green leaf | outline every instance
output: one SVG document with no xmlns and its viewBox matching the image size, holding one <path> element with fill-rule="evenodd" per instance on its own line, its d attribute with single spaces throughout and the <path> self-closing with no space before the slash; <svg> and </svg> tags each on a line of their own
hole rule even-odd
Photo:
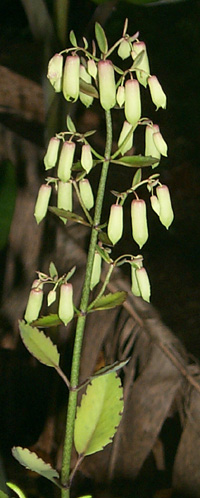
<svg viewBox="0 0 200 498">
<path fill-rule="evenodd" d="M 59 362 L 60 356 L 57 350 L 56 344 L 55 346 L 49 337 L 46 337 L 44 333 L 36 328 L 31 326 L 23 321 L 20 321 L 19 324 L 20 334 L 23 342 L 26 347 L 31 354 L 39 361 L 47 366 L 55 368 L 59 366 Z"/>
<path fill-rule="evenodd" d="M 111 162 L 113 162 L 117 164 L 129 167 L 145 167 L 150 166 L 158 162 L 158 159 L 156 159 L 150 156 L 144 156 L 139 155 L 135 156 L 125 156 L 122 158 L 114 160 L 111 159 Z"/>
<path fill-rule="evenodd" d="M 69 35 L 69 39 L 72 45 L 76 47 L 78 46 L 77 43 L 76 37 L 75 34 L 73 30 L 71 30 Z"/>
<path fill-rule="evenodd" d="M 99 95 L 97 89 L 91 84 L 86 82 L 81 78 L 79 78 L 80 87 L 80 91 L 85 94 L 98 99 L 99 97 Z"/>
<path fill-rule="evenodd" d="M 95 34 L 96 38 L 100 51 L 104 54 L 106 54 L 108 50 L 108 45 L 106 36 L 104 31 L 101 25 L 97 22 L 95 24 Z"/>
<path fill-rule="evenodd" d="M 0 498 L 9 498 L 9 496 L 1 490 L 0 491 Z"/>
<path fill-rule="evenodd" d="M 75 133 L 76 131 L 75 125 L 74 124 L 70 116 L 71 115 L 67 115 L 66 121 L 67 127 L 70 132 Z"/>
<path fill-rule="evenodd" d="M 9 482 L 6 483 L 8 487 L 16 493 L 19 497 L 20 498 L 26 498 L 26 496 L 23 492 L 16 484 Z M 1 498 L 1 495 L 0 497 Z"/>
<path fill-rule="evenodd" d="M 141 63 L 144 56 L 145 51 L 143 49 L 137 56 L 134 61 L 134 63 L 131 69 L 137 68 L 140 63 Z"/>
<path fill-rule="evenodd" d="M 95 378 L 87 388 L 86 393 L 82 397 L 80 407 L 77 408 L 77 414 L 75 422 L 74 441 L 77 452 L 81 455 L 89 455 L 102 450 L 106 445 L 110 443 L 115 433 L 120 422 L 123 405 L 121 386 L 120 380 L 113 371 L 112 373 Z"/>
<path fill-rule="evenodd" d="M 100 245 L 96 245 L 96 251 L 99 253 L 103 260 L 109 264 L 113 262 L 113 261 L 110 257 L 108 253 L 105 248 L 98 246 Z"/>
<path fill-rule="evenodd" d="M 132 183 L 132 187 L 138 184 L 139 183 L 140 183 L 142 176 L 142 172 L 141 168 L 139 168 L 134 175 Z"/>
<path fill-rule="evenodd" d="M 83 41 L 85 50 L 89 49 L 88 48 L 88 42 L 86 38 L 84 37 L 83 36 Z"/>
<path fill-rule="evenodd" d="M 123 304 L 127 297 L 127 292 L 123 291 L 117 291 L 119 292 L 111 293 L 110 293 L 101 297 L 98 301 L 96 301 L 94 308 L 93 308 L 89 311 L 100 310 L 111 309 L 117 306 L 119 306 Z"/>
<path fill-rule="evenodd" d="M 53 262 L 50 262 L 49 269 L 49 274 L 52 279 L 54 279 L 58 277 L 58 273 L 55 265 Z"/>
<path fill-rule="evenodd" d="M 128 359 L 120 361 L 115 361 L 113 364 L 103 367 L 97 371 L 91 376 L 90 375 L 90 380 L 92 380 L 94 378 L 98 377 L 102 375 L 108 374 L 112 372 L 115 372 L 122 368 L 129 362 L 130 358 L 130 356 Z"/>
<path fill-rule="evenodd" d="M 100 241 L 104 244 L 111 246 L 113 246 L 113 245 L 108 236 L 105 232 L 101 231 L 98 232 L 98 237 L 99 241 Z"/>
<path fill-rule="evenodd" d="M 67 219 L 84 225 L 86 226 L 90 226 L 90 224 L 84 220 L 85 219 L 80 216 L 75 214 L 70 211 L 67 211 L 63 209 L 55 207 L 49 207 L 48 209 L 54 214 L 59 217 Z"/>
<path fill-rule="evenodd" d="M 32 321 L 32 326 L 35 326 L 41 328 L 45 328 L 54 327 L 59 325 L 63 323 L 62 322 L 58 316 L 57 314 L 49 314 L 51 315 L 44 316 L 40 318 L 39 318 L 33 322 Z"/>
<path fill-rule="evenodd" d="M 13 164 L 9 161 L 3 161 L 1 165 L 1 170 L 0 193 L 0 250 L 6 246 L 8 239 L 11 224 L 14 210 L 17 190 L 16 187 L 16 179 L 15 170 Z"/>
<path fill-rule="evenodd" d="M 59 474 L 56 470 L 52 468 L 50 464 L 45 462 L 40 458 L 35 454 L 37 453 L 32 452 L 26 448 L 18 447 L 13 447 L 12 450 L 12 454 L 17 461 L 22 465 L 28 469 L 35 472 L 49 480 L 55 483 L 57 482 L 54 480 L 59 478 Z"/>
<path fill-rule="evenodd" d="M 72 268 L 67 274 L 65 278 L 65 281 L 68 281 L 74 274 L 76 270 L 76 266 L 72 267 Z"/>
</svg>

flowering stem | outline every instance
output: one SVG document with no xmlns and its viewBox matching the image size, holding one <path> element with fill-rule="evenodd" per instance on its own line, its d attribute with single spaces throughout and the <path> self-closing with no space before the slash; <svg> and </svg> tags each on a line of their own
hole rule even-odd
<svg viewBox="0 0 200 498">
<path fill-rule="evenodd" d="M 73 390 L 78 384 L 81 353 L 82 343 L 85 326 L 86 316 L 90 291 L 90 284 L 95 250 L 97 242 L 98 232 L 95 227 L 100 224 L 103 200 L 109 164 L 109 159 L 111 153 L 112 143 L 112 124 L 110 111 L 106 111 L 106 135 L 105 158 L 109 158 L 103 163 L 96 200 L 94 218 L 94 225 L 92 229 L 87 261 L 85 277 L 82 292 L 80 307 L 81 315 L 78 317 L 74 345 L 71 372 L 70 385 L 72 390 L 70 390 L 69 397 L 65 437 L 63 455 L 61 477 L 61 483 L 63 487 L 62 492 L 62 498 L 69 498 L 69 482 L 71 458 L 74 433 L 74 427 L 77 403 L 77 391 Z"/>
<path fill-rule="evenodd" d="M 110 264 L 109 269 L 106 276 L 104 280 L 104 282 L 100 291 L 96 297 L 90 304 L 88 307 L 88 311 L 92 310 L 98 301 L 102 296 L 103 295 L 106 288 L 109 282 L 112 272 L 114 268 L 114 265 L 112 264 Z"/>
</svg>

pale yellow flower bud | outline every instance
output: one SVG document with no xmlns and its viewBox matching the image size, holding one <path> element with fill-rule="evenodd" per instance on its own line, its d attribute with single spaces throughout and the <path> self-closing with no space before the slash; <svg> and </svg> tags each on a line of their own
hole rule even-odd
<svg viewBox="0 0 200 498">
<path fill-rule="evenodd" d="M 152 100 L 156 107 L 156 111 L 157 110 L 161 107 L 161 108 L 166 109 L 166 100 L 167 102 L 166 96 L 156 76 L 155 75 L 148 77 L 148 83 L 151 95 Z"/>
<path fill-rule="evenodd" d="M 87 63 L 87 67 L 89 75 L 95 79 L 96 79 L 97 75 L 97 67 L 95 61 L 93 59 L 89 59 Z"/>
<path fill-rule="evenodd" d="M 38 194 L 35 206 L 34 215 L 36 219 L 37 224 L 39 224 L 43 219 L 46 215 L 47 211 L 52 188 L 50 185 L 44 184 L 40 187 Z"/>
<path fill-rule="evenodd" d="M 124 121 L 123 125 L 119 138 L 118 142 L 118 146 L 119 148 L 127 136 L 130 131 L 132 127 L 132 126 L 128 121 Z M 133 144 L 133 131 L 130 135 L 130 136 L 126 143 L 122 146 L 121 153 L 123 155 L 132 148 Z"/>
<path fill-rule="evenodd" d="M 74 315 L 73 300 L 73 288 L 71 284 L 70 283 L 66 283 L 61 285 L 60 290 L 60 294 L 58 311 L 58 315 L 61 321 L 66 325 L 71 321 Z"/>
<path fill-rule="evenodd" d="M 102 260 L 100 254 L 96 251 L 95 253 L 93 265 L 92 272 L 90 287 L 90 291 L 91 290 L 99 283 L 101 275 L 101 266 Z"/>
<path fill-rule="evenodd" d="M 151 290 L 150 284 L 149 280 L 148 275 L 144 267 L 136 269 L 136 276 L 138 284 L 138 286 L 140 290 L 140 294 L 143 299 L 148 302 L 150 302 Z"/>
<path fill-rule="evenodd" d="M 58 165 L 58 178 L 64 182 L 66 182 L 70 179 L 71 175 L 71 172 L 75 150 L 75 143 L 67 141 L 65 142 L 64 142 L 62 147 Z"/>
<path fill-rule="evenodd" d="M 79 94 L 79 75 L 80 61 L 79 57 L 76 55 L 74 56 L 67 56 L 65 63 L 64 69 L 63 80 L 63 94 L 66 100 L 75 102 L 78 98 Z"/>
<path fill-rule="evenodd" d="M 30 323 L 37 319 L 39 315 L 41 309 L 43 298 L 43 290 L 39 287 L 32 287 L 29 296 L 24 317 L 27 323 Z"/>
<path fill-rule="evenodd" d="M 110 210 L 110 214 L 108 223 L 108 227 L 107 232 L 108 230 L 108 236 L 113 245 L 114 245 L 119 241 L 122 236 L 123 230 L 123 208 L 121 205 L 113 204 Z"/>
<path fill-rule="evenodd" d="M 84 93 L 80 91 L 80 99 L 83 104 L 88 108 L 93 102 L 93 97 Z M 91 84 L 91 77 L 89 73 L 87 72 L 86 68 L 82 65 L 80 65 L 80 78 L 83 80 L 87 83 Z"/>
<path fill-rule="evenodd" d="M 48 146 L 47 151 L 44 157 L 45 170 L 46 170 L 50 169 L 56 165 L 57 157 L 58 157 L 58 153 L 60 142 L 60 141 L 58 138 L 54 137 L 52 137 L 49 142 Z"/>
<path fill-rule="evenodd" d="M 89 144 L 85 144 L 82 146 L 81 155 L 81 165 L 86 172 L 89 173 L 93 165 L 93 160 L 91 150 L 91 148 Z"/>
<path fill-rule="evenodd" d="M 134 199 L 131 204 L 131 211 L 132 231 L 133 239 L 136 241 L 140 248 L 144 245 L 148 238 L 148 229 L 147 225 L 146 208 L 146 204 L 144 200 L 142 199 Z"/>
<path fill-rule="evenodd" d="M 158 199 L 156 195 L 152 195 L 150 198 L 151 206 L 154 212 L 159 216 L 160 214 L 160 204 Z"/>
<path fill-rule="evenodd" d="M 173 220 L 174 216 L 172 208 L 170 195 L 168 187 L 165 185 L 161 185 L 156 188 L 156 191 L 160 206 L 160 210 L 159 217 L 162 224 L 168 229 L 171 224 Z"/>
<path fill-rule="evenodd" d="M 131 54 L 134 60 L 143 50 L 144 52 L 141 62 L 139 62 L 137 66 L 138 70 L 136 70 L 136 74 L 137 78 L 140 83 L 141 84 L 146 87 L 147 85 L 147 81 L 150 74 L 149 62 L 146 49 L 146 44 L 143 42 L 135 42 L 133 45 L 133 50 Z"/>
<path fill-rule="evenodd" d="M 59 54 L 55 54 L 50 60 L 48 66 L 48 72 L 47 77 L 54 88 L 56 92 L 60 92 L 62 88 L 62 82 L 63 62 L 63 56 Z"/>
<path fill-rule="evenodd" d="M 86 209 L 90 210 L 94 205 L 94 198 L 91 186 L 89 182 L 89 180 L 84 178 L 85 179 L 80 180 L 79 184 L 80 192 L 81 197 Z"/>
<path fill-rule="evenodd" d="M 161 133 L 159 132 L 157 132 L 153 134 L 153 139 L 156 146 L 156 147 L 160 153 L 162 155 L 166 157 L 167 157 L 167 152 L 168 148 L 167 144 L 164 139 Z"/>
<path fill-rule="evenodd" d="M 146 126 L 145 135 L 145 156 L 151 156 L 155 158 L 158 158 L 158 162 L 153 165 L 152 168 L 154 168 L 159 165 L 159 160 L 160 162 L 161 155 L 156 146 L 153 138 L 155 133 L 160 131 L 158 125 L 154 125 L 152 126 L 148 125 Z"/>
<path fill-rule="evenodd" d="M 125 90 L 124 86 L 119 86 L 117 92 L 116 99 L 119 106 L 122 107 L 125 101 Z"/>
<path fill-rule="evenodd" d="M 98 70 L 99 88 L 100 102 L 102 107 L 106 110 L 108 110 L 115 106 L 116 100 L 116 95 L 115 78 L 113 65 L 111 61 L 109 60 L 100 60 L 98 63 Z"/>
<path fill-rule="evenodd" d="M 138 81 L 135 79 L 125 81 L 125 110 L 124 108 L 126 118 L 128 122 L 132 124 L 134 126 L 136 126 L 141 116 L 141 107 L 140 90 Z"/>
<path fill-rule="evenodd" d="M 133 294 L 134 295 L 138 297 L 141 296 L 140 290 L 139 288 L 137 279 L 136 274 L 136 267 L 133 265 L 131 265 L 131 290 Z"/>
</svg>

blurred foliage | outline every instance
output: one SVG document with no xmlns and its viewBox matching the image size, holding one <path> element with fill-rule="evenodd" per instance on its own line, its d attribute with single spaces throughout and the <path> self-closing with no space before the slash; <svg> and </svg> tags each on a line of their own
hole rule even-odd
<svg viewBox="0 0 200 498">
<path fill-rule="evenodd" d="M 2 174 L 1 172 L 0 191 L 0 250 L 4 249 L 7 243 L 14 210 L 16 195 L 16 180 L 14 167 L 12 163 L 8 160 L 2 162 L 1 166 Z"/>
</svg>

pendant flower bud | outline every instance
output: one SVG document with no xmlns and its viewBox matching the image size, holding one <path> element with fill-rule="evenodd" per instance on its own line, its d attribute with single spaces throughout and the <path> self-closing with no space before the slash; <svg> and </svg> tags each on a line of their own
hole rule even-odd
<svg viewBox="0 0 200 498">
<path fill-rule="evenodd" d="M 155 132 L 157 133 L 153 133 L 153 139 L 156 146 L 156 147 L 160 153 L 162 155 L 166 157 L 167 157 L 167 152 L 168 148 L 167 144 L 162 136 L 163 135 L 159 132 Z"/>
<path fill-rule="evenodd" d="M 150 302 L 151 290 L 150 284 L 149 280 L 148 275 L 144 267 L 136 269 L 136 277 L 138 282 L 138 286 L 140 290 L 140 294 L 143 299 L 148 302 Z"/>
<path fill-rule="evenodd" d="M 74 315 L 73 300 L 73 288 L 71 284 L 70 283 L 66 283 L 61 285 L 60 290 L 60 294 L 58 310 L 58 315 L 61 320 L 64 324 L 66 326 L 72 319 Z"/>
<path fill-rule="evenodd" d="M 158 162 L 151 166 L 154 168 L 158 166 L 160 161 L 161 155 L 156 146 L 154 140 L 154 134 L 157 132 L 159 132 L 159 128 L 158 125 L 154 125 L 152 126 L 148 125 L 146 126 L 145 135 L 145 156 L 150 156 L 156 158 L 158 158 Z"/>
<path fill-rule="evenodd" d="M 140 289 L 138 285 L 138 283 L 136 275 L 136 267 L 133 265 L 131 265 L 131 290 L 133 294 L 134 295 L 138 297 L 141 296 Z"/>
<path fill-rule="evenodd" d="M 119 57 L 124 60 L 125 59 L 129 57 L 131 53 L 131 46 L 128 40 L 124 39 L 123 39 L 120 44 L 118 49 L 118 53 Z"/>
<path fill-rule="evenodd" d="M 133 49 L 131 53 L 133 59 L 135 60 L 138 55 L 143 51 L 145 51 L 141 60 L 137 65 L 138 70 L 136 70 L 136 75 L 139 82 L 141 84 L 145 87 L 147 86 L 147 81 L 150 74 L 149 60 L 148 59 L 146 48 L 146 44 L 143 42 L 135 42 L 133 45 Z"/>
<path fill-rule="evenodd" d="M 148 83 L 152 100 L 156 107 L 156 111 L 157 110 L 161 107 L 161 108 L 166 109 L 166 103 L 167 99 L 165 94 L 156 76 L 155 75 L 148 77 Z"/>
<path fill-rule="evenodd" d="M 37 224 L 39 224 L 43 219 L 46 215 L 47 211 L 52 188 L 50 185 L 44 184 L 40 187 L 38 194 L 35 206 L 34 215 L 36 219 Z"/>
<path fill-rule="evenodd" d="M 79 77 L 80 61 L 79 57 L 77 55 L 73 56 L 67 56 L 65 63 L 63 77 L 63 94 L 66 100 L 75 102 L 78 98 L 79 94 Z"/>
<path fill-rule="evenodd" d="M 86 172 L 89 173 L 93 165 L 93 160 L 91 150 L 91 148 L 89 144 L 85 144 L 82 146 L 81 155 L 81 165 Z"/>
<path fill-rule="evenodd" d="M 125 101 L 125 90 L 124 86 L 120 85 L 118 88 L 116 98 L 117 102 L 120 107 L 122 107 Z"/>
<path fill-rule="evenodd" d="M 112 62 L 109 60 L 100 60 L 98 63 L 98 72 L 99 88 L 100 102 L 102 107 L 106 110 L 108 110 L 115 106 L 116 100 L 116 92 L 115 81 L 114 70 Z"/>
<path fill-rule="evenodd" d="M 120 205 L 114 204 L 111 206 L 107 232 L 108 232 L 108 236 L 113 245 L 114 245 L 119 241 L 122 236 L 123 230 L 123 207 Z"/>
<path fill-rule="evenodd" d="M 65 142 L 64 142 L 62 147 L 58 165 L 58 177 L 61 181 L 66 182 L 70 179 L 71 175 L 71 171 L 73 163 L 74 156 L 75 150 L 75 144 L 76 143 L 67 141 Z"/>
<path fill-rule="evenodd" d="M 168 187 L 165 185 L 161 185 L 156 188 L 156 191 L 160 207 L 160 209 L 159 218 L 162 224 L 168 229 L 171 224 L 173 220 L 174 216 L 172 208 L 170 195 Z"/>
<path fill-rule="evenodd" d="M 118 143 L 118 147 L 120 147 L 126 138 L 132 127 L 132 126 L 128 121 L 124 121 L 123 125 L 119 138 Z M 121 150 L 121 154 L 123 155 L 133 147 L 133 131 L 130 135 L 130 136 L 126 142 L 122 147 Z"/>
<path fill-rule="evenodd" d="M 81 64 L 80 67 L 80 78 L 87 83 L 91 84 L 91 77 L 89 73 L 87 71 L 85 67 Z M 82 103 L 88 108 L 93 102 L 93 97 L 84 93 L 80 91 L 80 95 L 79 96 Z"/>
<path fill-rule="evenodd" d="M 87 210 L 90 210 L 94 205 L 94 198 L 91 186 L 89 182 L 89 180 L 84 178 L 85 179 L 80 180 L 79 184 L 80 194 L 83 202 Z"/>
<path fill-rule="evenodd" d="M 96 251 L 95 253 L 93 265 L 91 279 L 90 286 L 90 290 L 91 290 L 99 283 L 101 275 L 101 266 L 102 260 L 100 254 Z"/>
<path fill-rule="evenodd" d="M 93 59 L 89 59 L 87 63 L 87 69 L 90 76 L 94 78 L 92 79 L 96 79 L 97 75 L 97 67 L 95 61 Z"/>
<path fill-rule="evenodd" d="M 125 86 L 125 107 L 124 111 L 125 111 L 126 120 L 134 126 L 136 126 L 139 119 L 140 119 L 141 115 L 141 107 L 140 90 L 138 81 L 135 79 L 131 79 L 126 81 Z"/>
<path fill-rule="evenodd" d="M 146 204 L 144 200 L 142 199 L 134 199 L 131 204 L 131 213 L 132 231 L 133 239 L 136 241 L 140 248 L 144 245 L 148 238 L 148 229 L 147 225 L 146 208 Z"/>
<path fill-rule="evenodd" d="M 160 204 L 158 199 L 156 195 L 152 195 L 150 198 L 151 206 L 154 212 L 159 216 L 160 214 Z"/>
<path fill-rule="evenodd" d="M 52 137 L 49 142 L 48 146 L 47 151 L 44 157 L 45 170 L 46 170 L 50 169 L 56 165 L 57 157 L 58 157 L 58 153 L 60 142 L 60 141 L 58 138 L 54 137 Z"/>
<path fill-rule="evenodd" d="M 72 183 L 70 182 L 65 182 L 59 181 L 58 184 L 57 200 L 57 204 L 58 208 L 64 209 L 67 211 L 72 211 Z"/>
<path fill-rule="evenodd" d="M 63 62 L 63 56 L 60 54 L 55 54 L 50 60 L 48 66 L 48 70 L 47 77 L 54 88 L 56 92 L 60 92 L 62 88 L 62 82 Z"/>
<path fill-rule="evenodd" d="M 37 319 L 39 315 L 41 309 L 43 298 L 43 290 L 39 287 L 32 287 L 32 288 L 29 295 L 28 302 L 26 308 L 24 317 L 27 323 L 30 323 Z"/>
</svg>

